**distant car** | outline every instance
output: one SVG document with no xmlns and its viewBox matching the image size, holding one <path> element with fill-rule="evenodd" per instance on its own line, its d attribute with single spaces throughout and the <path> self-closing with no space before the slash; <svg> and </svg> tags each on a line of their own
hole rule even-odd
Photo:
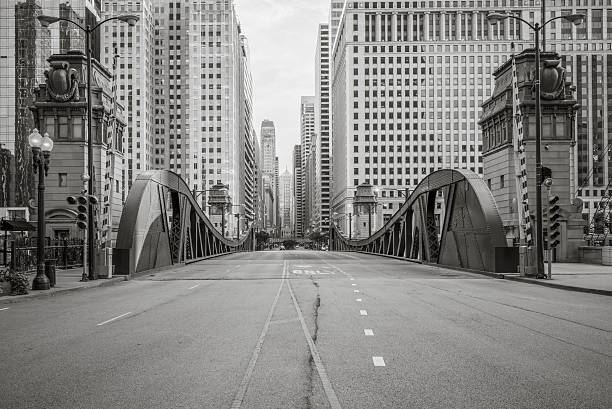
<svg viewBox="0 0 612 409">
<path fill-rule="evenodd" d="M 281 245 L 279 249 L 281 250 L 285 250 L 285 246 L 283 245 Z"/>
</svg>

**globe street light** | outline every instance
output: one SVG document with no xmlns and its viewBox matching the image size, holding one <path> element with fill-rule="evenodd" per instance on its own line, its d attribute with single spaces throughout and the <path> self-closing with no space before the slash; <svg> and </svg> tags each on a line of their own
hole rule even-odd
<svg viewBox="0 0 612 409">
<path fill-rule="evenodd" d="M 558 19 L 563 19 L 577 25 L 581 24 L 584 20 L 584 14 L 574 14 L 557 16 L 546 21 L 541 25 L 537 22 L 533 24 L 515 15 L 504 13 L 496 13 L 494 12 L 487 15 L 488 21 L 492 24 L 496 24 L 501 21 L 510 18 L 521 21 L 526 24 L 534 31 L 535 35 L 534 47 L 535 51 L 535 73 L 534 77 L 535 93 L 535 108 L 536 124 L 535 147 L 536 156 L 535 160 L 536 176 L 536 212 L 535 216 L 536 222 L 536 278 L 545 278 L 544 270 L 543 251 L 543 231 L 542 208 L 542 172 L 541 149 L 541 106 L 540 83 L 541 79 L 540 60 L 539 34 L 546 24 Z"/>
<path fill-rule="evenodd" d="M 42 138 L 37 129 L 34 128 L 28 139 L 33 155 L 33 167 L 34 173 L 39 175 L 38 192 L 38 205 L 37 209 L 38 215 L 37 231 L 38 229 L 37 246 L 37 273 L 32 285 L 32 290 L 49 290 L 51 285 L 49 278 L 44 274 L 45 250 L 45 226 L 44 193 L 45 189 L 44 178 L 48 174 L 50 154 L 53 148 L 53 142 L 47 133 Z"/>
<path fill-rule="evenodd" d="M 122 15 L 109 18 L 98 23 L 93 27 L 89 25 L 84 27 L 76 22 L 65 18 L 43 15 L 39 15 L 38 19 L 42 27 L 47 28 L 52 24 L 63 20 L 76 26 L 85 33 L 86 47 L 87 77 L 87 155 L 89 179 L 88 184 L 88 195 L 94 195 L 94 176 L 92 123 L 91 78 L 91 52 L 90 35 L 103 24 L 112 20 L 117 20 L 125 22 L 130 26 L 134 26 L 139 19 L 138 15 Z M 94 241 L 95 237 L 94 224 L 94 207 L 92 203 L 88 204 L 88 254 L 89 274 L 88 278 L 92 280 L 96 279 L 95 268 Z"/>
</svg>

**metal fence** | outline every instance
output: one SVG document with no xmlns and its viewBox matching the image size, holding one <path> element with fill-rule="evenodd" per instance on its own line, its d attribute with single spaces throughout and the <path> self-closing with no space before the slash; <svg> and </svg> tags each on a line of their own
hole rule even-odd
<svg viewBox="0 0 612 409">
<path fill-rule="evenodd" d="M 83 250 L 84 240 L 80 239 L 54 239 L 46 238 L 45 249 L 45 260 L 54 260 L 57 267 L 66 269 L 83 266 Z M 11 266 L 18 271 L 28 271 L 36 268 L 37 258 L 37 237 L 29 237 L 27 238 L 21 238 L 11 241 L 4 258 L 4 263 Z"/>
</svg>

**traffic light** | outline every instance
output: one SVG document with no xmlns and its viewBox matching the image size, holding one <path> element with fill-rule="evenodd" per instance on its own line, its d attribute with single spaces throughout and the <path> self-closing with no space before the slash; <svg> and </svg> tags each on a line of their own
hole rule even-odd
<svg viewBox="0 0 612 409">
<path fill-rule="evenodd" d="M 554 248 L 560 244 L 559 236 L 561 235 L 560 228 L 560 224 L 557 220 L 562 216 L 558 213 L 560 212 L 560 208 L 558 204 L 559 198 L 557 195 L 549 197 L 548 231 L 549 239 L 549 244 L 550 248 Z"/>
<path fill-rule="evenodd" d="M 67 199 L 68 204 L 73 205 L 77 205 L 77 226 L 81 229 L 87 229 L 88 221 L 88 204 L 92 204 L 94 206 L 98 204 L 98 200 L 95 196 L 91 195 L 87 195 L 83 194 L 78 196 L 68 196 Z"/>
</svg>

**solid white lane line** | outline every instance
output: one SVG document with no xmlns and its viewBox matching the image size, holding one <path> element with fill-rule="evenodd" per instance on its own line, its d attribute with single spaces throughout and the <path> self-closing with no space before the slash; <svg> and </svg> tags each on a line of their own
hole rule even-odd
<svg viewBox="0 0 612 409">
<path fill-rule="evenodd" d="M 383 357 L 373 356 L 372 358 L 374 365 L 375 366 L 379 366 L 383 367 L 386 366 L 384 361 Z"/>
<path fill-rule="evenodd" d="M 359 298 L 355 300 L 358 302 L 362 302 L 362 300 L 363 299 Z"/>
<path fill-rule="evenodd" d="M 245 396 L 249 384 L 254 371 L 255 366 L 261 351 L 265 337 L 269 329 L 271 320 L 288 273 L 287 267 L 287 263 L 286 259 L 283 263 L 283 269 L 281 282 L 276 295 L 269 312 L 268 316 L 256 345 L 244 376 L 241 382 L 238 390 L 231 405 L 231 409 L 239 409 L 241 406 Z"/>
<path fill-rule="evenodd" d="M 6 307 L 4 308 L 0 308 L 0 311 L 8 310 L 10 307 Z"/>
<path fill-rule="evenodd" d="M 365 316 L 369 315 L 367 314 L 367 310 L 360 310 L 360 315 Z"/>
<path fill-rule="evenodd" d="M 357 290 L 354 290 L 354 293 L 358 293 L 361 291 Z"/>
<path fill-rule="evenodd" d="M 373 330 L 371 329 L 364 329 L 364 334 L 367 336 L 374 336 Z"/>
<path fill-rule="evenodd" d="M 196 284 L 198 285 L 195 285 L 191 287 L 187 288 L 190 290 L 194 289 L 200 286 L 200 284 Z"/>
<path fill-rule="evenodd" d="M 97 324 L 97 326 L 101 326 L 119 319 L 128 315 L 132 313 L 130 312 L 128 312 L 123 314 L 108 320 Z"/>
<path fill-rule="evenodd" d="M 315 364 L 318 373 L 325 393 L 332 409 L 340 409 L 342 408 L 328 377 L 317 349 L 314 343 L 303 316 L 292 289 L 291 282 L 288 281 L 287 284 L 292 300 L 300 321 L 303 331 L 305 337 L 310 349 L 312 359 Z"/>
</svg>

